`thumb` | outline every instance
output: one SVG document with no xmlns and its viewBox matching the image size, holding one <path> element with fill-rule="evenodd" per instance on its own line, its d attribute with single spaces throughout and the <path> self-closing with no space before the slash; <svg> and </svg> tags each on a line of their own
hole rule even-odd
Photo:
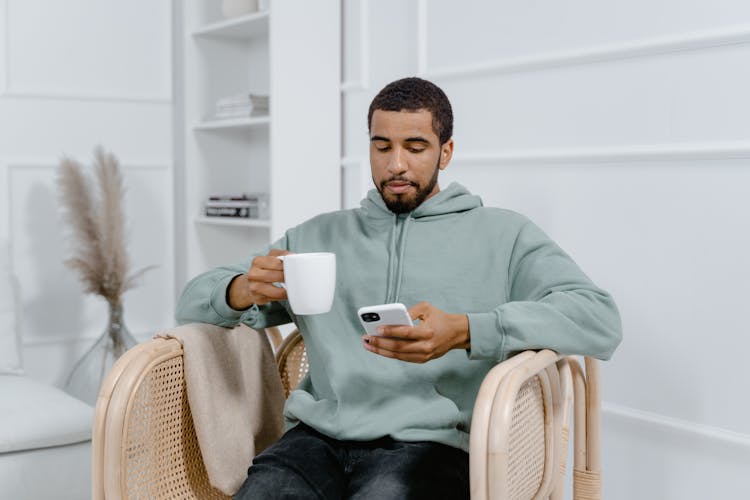
<svg viewBox="0 0 750 500">
<path fill-rule="evenodd" d="M 291 254 L 291 252 L 288 252 L 290 251 L 279 249 L 274 248 L 269 250 L 268 256 L 279 256 Z"/>
<path fill-rule="evenodd" d="M 411 307 L 408 311 L 410 316 L 413 321 L 418 319 L 422 320 L 425 319 L 428 314 L 429 310 L 431 309 L 431 305 L 427 302 L 423 301 Z"/>
</svg>

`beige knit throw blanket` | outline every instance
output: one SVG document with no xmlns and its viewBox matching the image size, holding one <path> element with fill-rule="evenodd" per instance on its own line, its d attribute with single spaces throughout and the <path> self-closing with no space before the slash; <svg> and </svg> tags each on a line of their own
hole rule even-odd
<svg viewBox="0 0 750 500">
<path fill-rule="evenodd" d="M 174 338 L 182 343 L 184 354 L 184 368 L 187 394 L 197 438 L 210 483 L 225 494 L 233 496 L 244 481 L 253 457 L 274 442 L 282 435 L 284 427 L 283 410 L 285 399 L 273 352 L 266 336 L 243 325 L 232 329 L 203 324 L 189 324 L 157 333 L 155 337 Z"/>
</svg>

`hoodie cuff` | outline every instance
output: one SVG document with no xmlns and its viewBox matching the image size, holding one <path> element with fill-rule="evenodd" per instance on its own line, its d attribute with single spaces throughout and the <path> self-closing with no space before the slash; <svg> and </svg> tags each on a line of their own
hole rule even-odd
<svg viewBox="0 0 750 500">
<path fill-rule="evenodd" d="M 469 321 L 471 347 L 467 351 L 470 360 L 503 360 L 503 348 L 505 341 L 505 333 L 502 328 L 501 322 L 497 312 L 490 312 L 488 313 L 471 313 L 467 314 Z"/>
<path fill-rule="evenodd" d="M 234 278 L 239 275 L 229 275 L 216 282 L 210 296 L 210 306 L 217 315 L 224 319 L 231 321 L 235 321 L 239 320 L 245 311 L 239 311 L 232 308 L 228 305 L 227 296 L 228 288 Z"/>
</svg>

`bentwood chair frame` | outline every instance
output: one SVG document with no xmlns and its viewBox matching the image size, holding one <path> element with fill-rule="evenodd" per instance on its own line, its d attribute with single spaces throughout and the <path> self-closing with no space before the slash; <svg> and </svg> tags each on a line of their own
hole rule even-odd
<svg viewBox="0 0 750 500">
<path fill-rule="evenodd" d="M 576 358 L 560 356 L 549 350 L 523 352 L 495 366 L 484 379 L 475 404 L 470 436 L 470 475 L 472 500 L 563 498 L 563 482 L 572 402 L 574 427 L 574 500 L 599 500 L 601 496 L 601 466 L 599 444 L 599 368 L 596 360 L 585 358 L 585 373 Z M 123 355 L 117 362 L 102 385 L 96 407 L 92 447 L 92 498 L 96 500 L 130 498 L 173 499 L 177 498 L 216 499 L 229 498 L 210 485 L 198 446 L 185 388 L 182 345 L 176 340 L 159 338 L 138 345 Z M 278 329 L 272 328 L 265 331 L 275 348 L 280 377 L 287 396 L 307 373 L 308 367 L 304 342 L 297 330 L 282 340 Z"/>
</svg>

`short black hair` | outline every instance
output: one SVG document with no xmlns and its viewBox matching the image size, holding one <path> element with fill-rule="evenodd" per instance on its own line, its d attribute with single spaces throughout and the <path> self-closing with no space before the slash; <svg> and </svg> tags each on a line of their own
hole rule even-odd
<svg viewBox="0 0 750 500">
<path fill-rule="evenodd" d="M 432 118 L 432 129 L 438 137 L 441 145 L 445 143 L 452 137 L 453 129 L 453 115 L 451 105 L 445 93 L 437 86 L 431 82 L 417 77 L 408 77 L 389 83 L 376 95 L 370 105 L 368 113 L 368 131 L 370 131 L 372 116 L 375 110 L 394 111 L 408 110 L 413 111 L 424 109 L 430 111 Z"/>
</svg>

